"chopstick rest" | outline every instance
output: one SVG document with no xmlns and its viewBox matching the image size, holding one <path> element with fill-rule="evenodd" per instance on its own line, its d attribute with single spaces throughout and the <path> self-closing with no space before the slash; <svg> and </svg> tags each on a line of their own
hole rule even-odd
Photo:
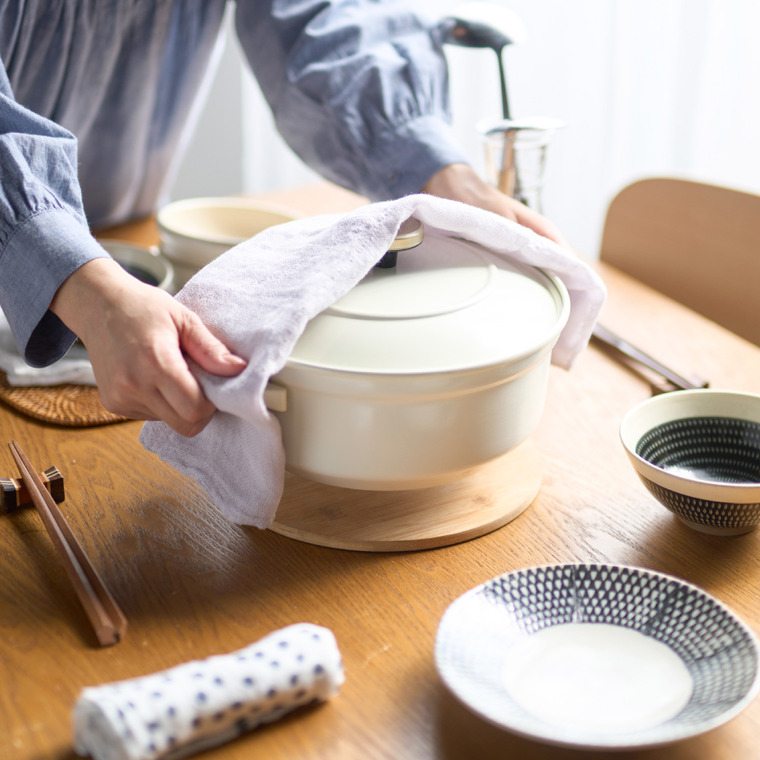
<svg viewBox="0 0 760 760">
<path fill-rule="evenodd" d="M 336 694 L 344 679 L 341 656 L 331 630 L 307 623 L 299 623 L 279 630 L 239 651 L 182 664 L 161 672 L 132 679 L 83 689 L 73 710 L 75 751 L 80 755 L 102 760 L 150 760 L 188 755 L 226 742 L 265 723 L 274 721 L 296 708 L 317 701 L 323 701 Z"/>
<path fill-rule="evenodd" d="M 32 504 L 31 496 L 22 478 L 0 478 L 0 515 Z M 64 478 L 56 466 L 51 466 L 39 475 L 44 487 L 50 494 L 55 502 L 59 503 L 65 500 Z"/>
</svg>

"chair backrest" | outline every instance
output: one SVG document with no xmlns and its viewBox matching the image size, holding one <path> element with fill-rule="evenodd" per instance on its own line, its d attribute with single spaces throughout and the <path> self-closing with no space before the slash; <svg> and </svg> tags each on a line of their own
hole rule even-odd
<svg viewBox="0 0 760 760">
<path fill-rule="evenodd" d="M 756 344 L 760 344 L 760 196 L 722 187 L 678 179 L 653 178 L 638 181 L 624 188 L 611 202 L 605 220 L 600 256 L 605 261 Z"/>
</svg>

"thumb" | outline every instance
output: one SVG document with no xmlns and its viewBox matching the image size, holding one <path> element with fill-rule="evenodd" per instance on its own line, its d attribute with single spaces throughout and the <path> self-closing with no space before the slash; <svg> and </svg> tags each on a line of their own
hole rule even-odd
<svg viewBox="0 0 760 760">
<path fill-rule="evenodd" d="M 188 312 L 180 328 L 179 335 L 181 348 L 186 355 L 198 364 L 200 368 L 212 374 L 225 377 L 231 377 L 240 374 L 248 364 L 244 359 L 232 353 L 225 344 L 215 337 L 194 313 Z"/>
</svg>

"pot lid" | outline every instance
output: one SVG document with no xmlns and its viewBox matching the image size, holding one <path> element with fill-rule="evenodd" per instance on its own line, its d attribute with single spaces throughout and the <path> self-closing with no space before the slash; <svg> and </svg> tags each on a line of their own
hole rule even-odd
<svg viewBox="0 0 760 760">
<path fill-rule="evenodd" d="M 292 351 L 288 364 L 342 371 L 390 374 L 408 374 L 458 371 L 500 364 L 553 348 L 569 313 L 568 295 L 561 281 L 536 268 L 499 261 L 498 267 L 489 251 L 478 244 L 428 230 L 420 243 L 421 232 L 414 236 L 414 247 L 402 246 L 395 266 L 388 268 L 375 267 L 360 283 L 330 307 L 311 320 Z"/>
</svg>

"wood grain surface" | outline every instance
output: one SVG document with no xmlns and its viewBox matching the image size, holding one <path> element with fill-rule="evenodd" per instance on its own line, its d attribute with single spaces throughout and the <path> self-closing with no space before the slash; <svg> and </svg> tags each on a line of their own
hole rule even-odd
<svg viewBox="0 0 760 760">
<path fill-rule="evenodd" d="M 456 481 L 425 489 L 377 492 L 328 486 L 286 473 L 285 488 L 271 530 L 298 540 L 334 548 L 362 551 L 408 551 L 442 547 L 476 538 L 503 526 L 521 514 L 532 503 L 540 489 L 542 464 L 538 447 L 529 439 L 514 449 Z"/>
<path fill-rule="evenodd" d="M 649 382 L 591 346 L 569 372 L 552 368 L 545 413 L 534 439 L 544 463 L 541 490 L 529 509 L 503 527 L 478 538 L 442 548 L 412 552 L 357 552 L 318 546 L 274 533 L 228 524 L 195 484 L 144 450 L 138 441 L 141 422 L 87 429 L 65 429 L 32 421 L 10 409 L 0 408 L 0 430 L 5 441 L 17 440 L 35 466 L 57 465 L 66 480 L 66 500 L 59 506 L 129 620 L 129 633 L 118 646 L 100 648 L 35 511 L 27 509 L 0 516 L 0 759 L 73 760 L 70 712 L 81 687 L 154 672 L 188 660 L 235 650 L 285 625 L 305 620 L 333 629 L 343 655 L 347 679 L 339 695 L 326 704 L 305 709 L 202 756 L 222 760 L 359 759 L 440 760 L 515 758 L 530 760 L 579 760 L 589 753 L 534 743 L 487 724 L 447 693 L 435 670 L 433 648 L 437 625 L 446 607 L 464 592 L 498 574 L 531 565 L 583 561 L 638 565 L 675 575 L 703 587 L 759 631 L 760 533 L 724 538 L 699 534 L 683 526 L 652 498 L 637 479 L 618 440 L 618 426 L 628 408 L 650 395 Z M 681 372 L 709 378 L 713 387 L 760 392 L 760 349 L 605 265 L 600 268 L 610 290 L 603 323 Z M 760 700 L 726 725 L 694 740 L 645 751 L 593 755 L 627 760 L 731 760 L 760 757 Z M 0 448 L 0 473 L 17 476 L 6 445 Z M 154 242 L 155 229 L 149 222 L 137 228 L 132 239 Z M 323 204 L 330 193 L 318 187 L 292 201 L 316 198 Z"/>
</svg>

